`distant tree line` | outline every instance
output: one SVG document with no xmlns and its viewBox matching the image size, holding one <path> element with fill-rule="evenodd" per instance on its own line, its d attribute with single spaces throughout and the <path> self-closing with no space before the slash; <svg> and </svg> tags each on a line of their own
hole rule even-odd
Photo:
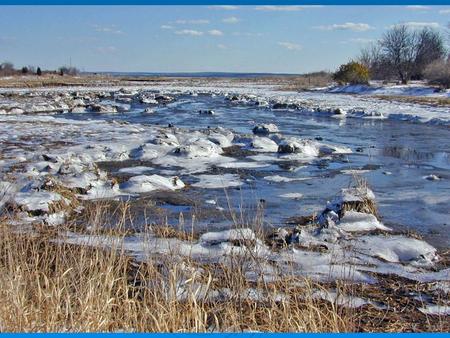
<svg viewBox="0 0 450 338">
<path fill-rule="evenodd" d="M 17 70 L 11 62 L 4 62 L 0 64 L 0 76 L 4 76 L 27 75 L 35 75 L 40 76 L 44 74 L 58 74 L 61 76 L 67 75 L 72 76 L 78 75 L 81 72 L 75 67 L 64 66 L 60 67 L 57 71 L 42 71 L 40 67 L 30 66 L 24 66 L 18 69 Z"/>
<path fill-rule="evenodd" d="M 406 85 L 411 80 L 428 80 L 432 83 L 448 87 L 450 83 L 450 67 L 442 34 L 436 30 L 426 27 L 419 30 L 411 28 L 405 25 L 395 25 L 383 34 L 381 39 L 365 48 L 363 48 L 358 58 L 341 67 L 334 75 L 335 80 L 342 83 L 367 83 L 369 79 L 388 81 L 394 80 Z"/>
</svg>

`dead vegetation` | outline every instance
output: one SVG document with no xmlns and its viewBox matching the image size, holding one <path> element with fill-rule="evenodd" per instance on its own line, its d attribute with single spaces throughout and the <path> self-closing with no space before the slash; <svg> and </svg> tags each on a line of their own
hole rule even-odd
<svg viewBox="0 0 450 338">
<path fill-rule="evenodd" d="M 332 74 L 328 72 L 323 71 L 319 72 L 310 73 L 288 78 L 286 79 L 285 83 L 282 84 L 280 89 L 286 91 L 301 91 L 308 90 L 313 88 L 324 87 L 328 86 L 333 83 Z"/>
<path fill-rule="evenodd" d="M 245 256 L 230 256 L 218 263 L 201 263 L 179 253 L 176 246 L 166 254 L 153 255 L 136 260 L 123 246 L 126 237 L 133 234 L 126 230 L 127 219 L 131 217 L 128 203 L 118 203 L 112 208 L 107 200 L 84 206 L 85 222 L 91 227 L 80 230 L 80 234 L 89 234 L 94 240 L 83 245 L 71 244 L 65 240 L 67 230 L 79 232 L 68 224 L 57 228 L 45 227 L 35 228 L 34 232 L 18 233 L 8 223 L 8 218 L 4 218 L 0 227 L 0 321 L 3 331 L 23 332 L 96 331 L 171 332 L 251 331 L 296 332 L 413 331 L 438 331 L 448 327 L 439 317 L 424 315 L 417 311 L 418 302 L 409 302 L 409 293 L 420 287 L 425 291 L 426 287 L 410 281 L 394 284 L 379 275 L 381 286 L 338 282 L 320 284 L 296 275 L 288 269 L 271 281 L 260 277 L 250 281 L 245 274 L 249 260 L 257 266 L 268 263 L 252 256 L 251 249 L 254 244 L 244 240 L 233 245 L 249 249 Z M 343 296 L 362 296 L 387 304 L 387 308 L 381 310 L 368 305 L 356 310 L 314 297 L 317 291 L 331 289 Z M 151 225 L 142 230 L 142 235 L 191 241 L 198 240 L 198 234 L 185 229 Z M 235 224 L 260 224 L 260 212 L 248 219 L 236 211 L 232 216 Z M 118 239 L 107 249 L 93 242 L 99 237 Z M 115 214 L 116 227 L 111 227 L 111 212 Z M 265 234 L 255 229 L 259 238 Z"/>
<path fill-rule="evenodd" d="M 367 192 L 370 191 L 369 185 L 366 179 L 362 176 L 354 175 L 353 177 L 353 181 L 351 185 L 358 193 L 358 197 L 360 198 L 360 201 L 344 202 L 341 205 L 341 213 L 340 217 L 344 216 L 346 211 L 354 211 L 371 214 L 378 218 L 380 218 L 377 205 L 375 200 L 367 196 Z"/>
<path fill-rule="evenodd" d="M 97 331 L 176 332 L 243 331 L 249 330 L 268 331 L 324 332 L 329 331 L 353 331 L 352 322 L 347 314 L 333 305 L 307 297 L 309 292 L 294 290 L 294 281 L 284 282 L 284 292 L 292 291 L 294 297 L 286 301 L 277 297 L 281 289 L 274 285 L 257 285 L 246 280 L 241 261 L 235 260 L 232 270 L 220 265 L 198 269 L 187 260 L 180 261 L 179 257 L 161 257 L 140 262 L 135 261 L 118 246 L 110 250 L 92 246 L 71 245 L 64 242 L 54 242 L 54 236 L 44 232 L 32 234 L 16 234 L 7 227 L 1 227 L 0 253 L 0 319 L 2 331 L 23 332 Z M 264 299 L 253 299 L 246 294 L 251 287 L 260 287 L 265 295 Z M 219 281 L 228 288 L 222 294 L 212 286 Z"/>
<path fill-rule="evenodd" d="M 420 96 L 386 95 L 375 95 L 372 97 L 382 100 L 392 102 L 396 102 L 416 104 L 437 107 L 445 107 L 450 106 L 450 98 L 446 97 L 428 97 Z"/>
</svg>

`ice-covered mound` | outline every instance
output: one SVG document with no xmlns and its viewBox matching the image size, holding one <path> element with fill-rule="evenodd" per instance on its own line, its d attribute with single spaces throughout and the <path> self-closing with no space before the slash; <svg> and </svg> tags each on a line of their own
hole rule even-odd
<svg viewBox="0 0 450 338">
<path fill-rule="evenodd" d="M 212 142 L 204 138 L 194 138 L 188 140 L 181 146 L 175 149 L 174 153 L 178 155 L 184 156 L 188 158 L 204 157 L 208 157 L 220 155 L 223 151 L 221 147 L 215 143 Z"/>
<path fill-rule="evenodd" d="M 284 139 L 279 145 L 278 148 L 278 153 L 283 154 L 300 154 L 304 155 L 308 157 L 317 157 L 319 154 L 319 150 L 316 143 L 310 140 L 305 140 L 292 137 Z"/>
<path fill-rule="evenodd" d="M 424 241 L 404 235 L 390 235 L 391 229 L 382 224 L 374 214 L 375 196 L 369 188 L 361 184 L 358 187 L 343 189 L 334 199 L 317 219 L 317 224 L 314 220 L 311 224 L 300 226 L 290 234 L 282 236 L 286 242 L 301 247 L 294 250 L 291 256 L 286 253 L 286 259 L 296 263 L 301 268 L 308 271 L 307 275 L 314 275 L 319 278 L 324 278 L 324 272 L 327 267 L 336 276 L 341 276 L 346 273 L 353 279 L 364 281 L 364 271 L 370 271 L 382 274 L 391 273 L 410 279 L 423 280 L 436 278 L 440 279 L 444 276 L 444 281 L 450 277 L 427 270 L 434 267 L 435 262 L 439 260 L 436 249 Z M 304 263 L 302 259 L 316 260 L 312 266 Z M 323 254 L 311 253 L 310 249 L 320 248 Z M 376 230 L 385 232 L 384 234 L 372 233 Z"/>
<path fill-rule="evenodd" d="M 275 124 L 271 123 L 269 124 L 264 124 L 258 125 L 253 128 L 253 132 L 254 134 L 265 135 L 272 133 L 276 133 L 280 131 L 279 130 L 277 126 Z"/>
<path fill-rule="evenodd" d="M 144 160 L 152 160 L 156 158 L 162 154 L 161 149 L 162 148 L 154 145 L 155 144 L 150 144 L 146 143 L 148 144 L 143 144 L 136 148 L 131 150 L 129 154 L 129 157 L 133 159 Z M 165 151 L 167 152 L 171 150 L 173 148 L 170 148 Z"/>
<path fill-rule="evenodd" d="M 278 150 L 278 146 L 276 142 L 271 139 L 267 137 L 261 137 L 257 136 L 252 140 L 251 145 L 256 151 L 261 152 L 277 152 Z"/>
<path fill-rule="evenodd" d="M 127 182 L 125 182 L 120 185 L 120 189 L 124 192 L 133 194 L 138 193 L 144 193 L 153 191 L 158 190 L 167 190 L 171 191 L 184 188 L 185 184 L 176 176 L 167 178 L 159 175 L 151 175 L 149 176 L 143 175 L 131 177 Z"/>
<path fill-rule="evenodd" d="M 207 139 L 223 148 L 231 146 L 234 138 L 234 133 L 231 131 L 221 127 L 219 127 L 212 129 L 208 129 L 204 132 L 207 136 Z"/>
<path fill-rule="evenodd" d="M 375 196 L 372 190 L 366 186 L 362 185 L 355 187 L 342 189 L 332 200 L 333 201 L 327 203 L 327 207 L 323 214 L 325 214 L 329 211 L 334 211 L 342 217 L 344 209 L 349 209 L 357 211 L 363 211 L 368 213 L 372 213 L 376 210 L 375 203 Z"/>
<path fill-rule="evenodd" d="M 380 258 L 381 260 L 393 263 L 407 263 L 419 266 L 432 266 L 438 259 L 436 249 L 424 241 L 413 238 L 409 238 L 404 236 L 382 236 L 384 235 L 370 236 L 366 235 L 359 238 L 354 244 L 354 248 L 361 253 L 374 257 Z"/>
<path fill-rule="evenodd" d="M 315 157 L 336 154 L 347 154 L 353 152 L 348 147 L 344 147 L 340 146 L 323 143 L 315 140 L 306 139 L 302 139 L 297 137 L 284 137 L 279 137 L 278 149 L 278 153 L 283 154 L 298 154 L 302 155 L 306 157 Z"/>
</svg>

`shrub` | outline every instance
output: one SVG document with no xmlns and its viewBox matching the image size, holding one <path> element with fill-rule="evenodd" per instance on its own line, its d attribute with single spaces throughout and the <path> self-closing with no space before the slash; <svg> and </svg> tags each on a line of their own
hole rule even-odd
<svg viewBox="0 0 450 338">
<path fill-rule="evenodd" d="M 445 88 L 450 88 L 450 61 L 439 60 L 434 62 L 427 66 L 424 73 L 425 77 L 429 82 L 430 84 L 434 85 L 438 85 Z"/>
<path fill-rule="evenodd" d="M 38 66 L 36 73 L 38 76 L 41 76 L 42 74 L 41 68 L 39 67 Z"/>
<path fill-rule="evenodd" d="M 75 76 L 79 74 L 79 70 L 75 67 L 61 66 L 58 70 L 60 76 L 68 75 L 73 76 Z"/>
<path fill-rule="evenodd" d="M 349 62 L 349 63 L 341 65 L 337 71 L 333 76 L 334 80 L 340 83 L 357 84 L 368 84 L 369 78 L 369 69 L 362 64 L 354 61 Z"/>
</svg>

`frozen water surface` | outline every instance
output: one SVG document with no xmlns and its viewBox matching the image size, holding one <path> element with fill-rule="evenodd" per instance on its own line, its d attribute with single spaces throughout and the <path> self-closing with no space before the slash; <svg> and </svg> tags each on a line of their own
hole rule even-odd
<svg viewBox="0 0 450 338">
<path fill-rule="evenodd" d="M 444 108 L 386 102 L 366 96 L 352 96 L 321 91 L 306 93 L 278 92 L 263 86 L 248 90 L 251 95 L 241 96 L 246 88 L 184 88 L 155 86 L 154 91 L 160 90 L 170 98 L 159 98 L 147 91 L 145 98 L 136 90 L 127 96 L 131 101 L 119 95 L 115 99 L 107 94 L 119 88 L 97 88 L 96 92 L 104 91 L 106 97 L 95 102 L 100 112 L 95 112 L 87 105 L 88 99 L 77 99 L 76 104 L 84 104 L 87 109 L 68 109 L 61 103 L 62 114 L 54 114 L 53 103 L 47 103 L 49 112 L 30 115 L 0 114 L 1 142 L 0 170 L 2 176 L 21 163 L 23 169 L 18 181 L 25 183 L 32 177 L 36 180 L 43 175 L 61 173 L 61 163 L 65 162 L 63 183 L 81 189 L 91 188 L 86 198 L 138 197 L 162 188 L 170 193 L 186 196 L 188 200 L 203 201 L 200 207 L 208 211 L 195 218 L 199 229 L 227 229 L 232 218 L 227 212 L 228 206 L 255 213 L 256 206 L 263 209 L 265 225 L 269 227 L 283 226 L 288 218 L 318 212 L 341 188 L 349 185 L 355 173 L 367 179 L 376 196 L 383 224 L 394 230 L 414 230 L 422 234 L 428 242 L 440 248 L 447 248 L 450 241 L 449 225 L 450 185 L 450 138 L 448 111 Z M 187 218 L 199 210 L 199 206 L 182 202 L 165 201 L 164 206 L 169 213 L 168 222 L 177 224 L 181 209 Z M 3 104 L 34 112 L 43 110 L 42 106 L 18 105 L 9 97 Z M 108 175 L 120 178 L 121 184 L 111 186 L 105 182 Z M 257 126 L 272 125 L 269 132 L 261 134 Z M 89 163 L 99 163 L 100 173 L 89 167 Z M 349 229 L 360 220 L 353 218 L 346 224 Z M 58 94 L 68 92 L 73 89 L 57 89 Z M 82 95 L 89 94 L 89 89 L 79 89 Z M 379 227 L 373 219 L 369 228 Z M 438 177 L 432 180 L 423 177 Z M 27 191 L 32 196 L 38 195 Z"/>
<path fill-rule="evenodd" d="M 233 142 L 253 152 L 235 161 L 219 163 L 213 171 L 214 175 L 224 175 L 222 179 L 212 175 L 210 168 L 190 177 L 193 187 L 219 188 L 201 191 L 205 199 L 218 199 L 218 205 L 226 207 L 224 192 L 220 187 L 241 187 L 237 189 L 228 189 L 228 195 L 235 207 L 245 200 L 244 208 L 256 203 L 262 198 L 265 202 L 265 219 L 268 224 L 279 227 L 289 216 L 307 215 L 320 209 L 341 187 L 349 185 L 353 174 L 359 174 L 365 177 L 376 194 L 384 224 L 398 230 L 414 229 L 435 245 L 445 247 L 449 244 L 448 222 L 450 199 L 450 130 L 446 127 L 386 119 L 366 119 L 344 118 L 338 119 L 300 112 L 296 110 L 274 110 L 247 105 L 237 105 L 225 100 L 223 96 L 195 96 L 181 95 L 172 106 L 156 106 L 152 115 L 141 114 L 143 109 L 139 107 L 123 114 L 68 114 L 58 115 L 58 119 L 122 121 L 138 126 L 147 125 L 173 126 L 195 130 L 222 127 L 231 130 L 235 135 Z M 353 152 L 333 155 L 324 154 L 318 157 L 281 155 L 276 153 L 274 145 L 279 137 L 295 137 L 349 149 Z M 252 130 L 256 125 L 274 123 L 280 129 L 278 134 L 268 135 L 267 149 L 262 149 L 261 135 L 252 136 Z M 214 109 L 215 115 L 198 114 L 201 109 Z M 422 179 L 429 174 L 439 176 L 439 181 Z M 280 196 L 296 196 L 292 194 L 302 194 L 301 200 L 293 198 L 280 198 Z M 240 179 L 229 174 L 238 175 Z"/>
</svg>

